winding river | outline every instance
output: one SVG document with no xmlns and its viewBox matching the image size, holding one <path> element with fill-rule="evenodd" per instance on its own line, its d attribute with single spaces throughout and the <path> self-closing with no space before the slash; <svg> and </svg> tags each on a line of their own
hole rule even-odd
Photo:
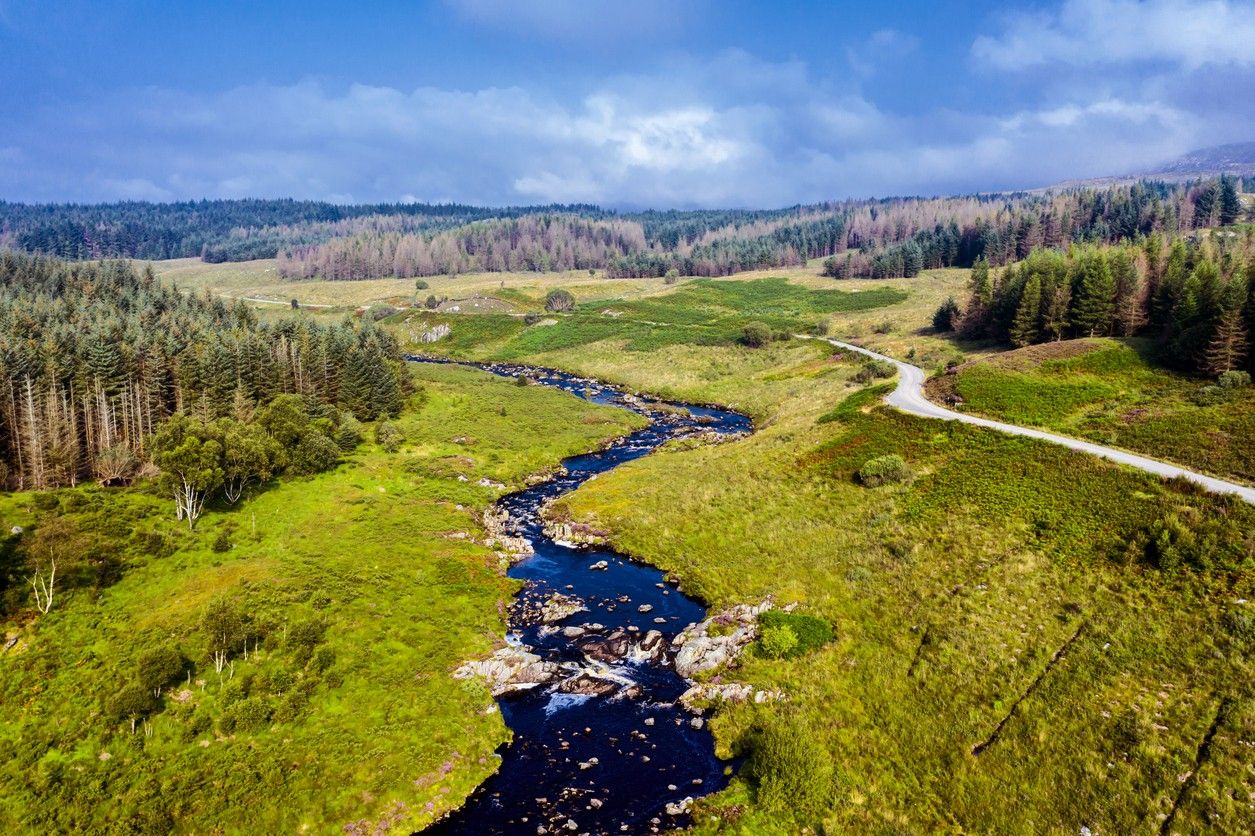
<svg viewBox="0 0 1255 836">
<path fill-rule="evenodd" d="M 551 370 L 507 364 L 478 366 L 500 376 L 522 376 L 596 402 L 630 409 L 648 418 L 650 424 L 600 451 L 568 458 L 560 476 L 501 498 L 496 507 L 508 513 L 507 534 L 527 539 L 535 553 L 510 568 L 509 575 L 526 583 L 511 613 L 507 639 L 571 673 L 566 682 L 542 685 L 497 701 L 515 739 L 502 751 L 500 769 L 479 788 L 462 808 L 424 832 L 432 834 L 535 834 L 650 833 L 686 824 L 684 799 L 712 793 L 726 785 L 726 764 L 715 757 L 713 739 L 701 721 L 675 702 L 689 685 L 671 666 L 670 641 L 685 627 L 706 617 L 704 606 L 686 596 L 659 571 L 608 549 L 559 543 L 545 534 L 540 509 L 596 475 L 643 456 L 669 440 L 698 432 L 739 433 L 751 430 L 749 418 L 718 409 L 637 399 L 609 385 Z M 598 643 L 626 639 L 634 650 L 649 631 L 659 631 L 667 650 L 642 657 L 640 652 L 597 654 Z M 535 613 L 555 593 L 574 599 L 587 610 L 539 624 Z"/>
</svg>

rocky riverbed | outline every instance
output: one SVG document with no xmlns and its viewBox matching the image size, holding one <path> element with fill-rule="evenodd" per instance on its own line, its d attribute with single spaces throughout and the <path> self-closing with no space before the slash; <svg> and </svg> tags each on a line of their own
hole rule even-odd
<svg viewBox="0 0 1255 836">
<path fill-rule="evenodd" d="M 495 698 L 515 740 L 501 751 L 501 767 L 461 809 L 428 832 L 457 834 L 651 833 L 685 824 L 693 799 L 726 785 L 726 765 L 718 759 L 703 714 L 722 700 L 773 699 L 779 696 L 719 682 L 715 671 L 731 663 L 757 636 L 757 617 L 771 602 L 735 607 L 711 616 L 654 568 L 638 564 L 604 546 L 605 532 L 567 520 L 544 518 L 555 500 L 590 478 L 675 440 L 709 443 L 751 431 L 750 421 L 742 416 L 710 408 L 659 403 L 561 373 L 512 365 L 486 366 L 489 371 L 561 388 L 591 400 L 636 410 L 650 419 L 649 426 L 600 451 L 568 459 L 554 478 L 502 498 L 484 518 L 487 542 L 508 560 L 510 575 L 526 582 L 510 611 L 507 642 L 486 659 L 468 660 L 453 675 L 483 680 Z"/>
</svg>

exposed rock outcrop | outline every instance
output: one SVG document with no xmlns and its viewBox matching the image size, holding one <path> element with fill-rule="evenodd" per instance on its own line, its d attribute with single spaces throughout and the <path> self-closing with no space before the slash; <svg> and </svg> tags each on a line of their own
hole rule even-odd
<svg viewBox="0 0 1255 836">
<path fill-rule="evenodd" d="M 690 679 L 697 674 L 716 669 L 734 660 L 758 635 L 757 616 L 772 608 L 772 602 L 767 600 L 758 605 L 738 605 L 725 610 L 701 622 L 685 628 L 672 642 L 675 668 L 680 675 Z"/>
<path fill-rule="evenodd" d="M 502 551 L 514 563 L 534 553 L 533 547 L 526 538 L 509 533 L 509 513 L 491 506 L 483 512 L 482 523 L 486 533 L 485 546 Z"/>
<path fill-rule="evenodd" d="M 589 610 L 580 599 L 559 593 L 552 593 L 545 601 L 541 607 L 540 614 L 540 621 L 545 624 L 552 624 L 580 612 L 585 612 Z"/>
<path fill-rule="evenodd" d="M 454 672 L 454 678 L 461 679 L 477 676 L 486 680 L 494 697 L 527 690 L 550 683 L 561 677 L 562 671 L 557 664 L 545 661 L 522 646 L 508 646 L 497 650 L 490 658 L 466 662 Z"/>
</svg>

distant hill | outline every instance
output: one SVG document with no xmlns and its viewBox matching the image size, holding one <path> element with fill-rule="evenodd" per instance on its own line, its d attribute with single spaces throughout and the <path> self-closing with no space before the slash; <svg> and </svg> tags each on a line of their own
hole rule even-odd
<svg viewBox="0 0 1255 836">
<path fill-rule="evenodd" d="M 1152 175 L 1160 175 L 1172 177 L 1188 177 L 1207 176 L 1225 173 L 1240 175 L 1248 175 L 1255 174 L 1255 142 L 1243 142 L 1223 145 L 1191 151 L 1165 164 L 1146 173 Z"/>
<path fill-rule="evenodd" d="M 1250 178 L 1255 177 L 1255 141 L 1222 145 L 1190 151 L 1172 160 L 1145 170 L 1101 177 L 1064 181 L 1048 188 L 1055 189 L 1082 186 L 1100 187 L 1127 184 L 1146 179 L 1177 182 L 1227 174 Z"/>
</svg>

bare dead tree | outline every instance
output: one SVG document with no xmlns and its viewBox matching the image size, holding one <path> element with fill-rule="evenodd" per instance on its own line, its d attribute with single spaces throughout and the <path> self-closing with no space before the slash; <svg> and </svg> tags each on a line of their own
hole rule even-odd
<svg viewBox="0 0 1255 836">
<path fill-rule="evenodd" d="M 34 575 L 30 580 L 36 599 L 37 608 L 45 615 L 49 612 L 52 606 L 56 575 L 56 558 L 50 560 L 50 571 L 46 578 L 37 566 Z"/>
</svg>

